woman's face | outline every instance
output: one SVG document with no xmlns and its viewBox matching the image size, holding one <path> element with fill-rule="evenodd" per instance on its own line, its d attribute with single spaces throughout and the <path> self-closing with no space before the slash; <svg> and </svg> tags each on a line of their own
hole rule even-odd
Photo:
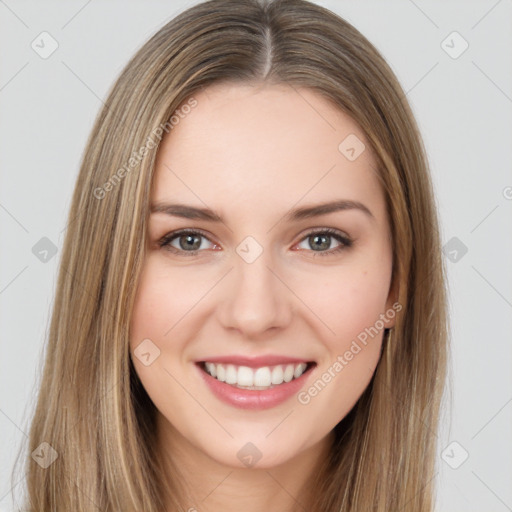
<svg viewBox="0 0 512 512">
<path fill-rule="evenodd" d="M 352 408 L 368 384 L 379 360 L 383 329 L 394 325 L 394 296 L 390 293 L 392 252 L 384 197 L 366 139 L 356 124 L 315 92 L 283 85 L 260 87 L 218 84 L 194 96 L 198 103 L 165 137 L 159 150 L 152 191 L 148 246 L 131 322 L 130 350 L 137 374 L 158 411 L 158 423 L 169 438 L 181 440 L 219 463 L 237 467 L 271 467 L 284 462 L 321 442 Z"/>
</svg>

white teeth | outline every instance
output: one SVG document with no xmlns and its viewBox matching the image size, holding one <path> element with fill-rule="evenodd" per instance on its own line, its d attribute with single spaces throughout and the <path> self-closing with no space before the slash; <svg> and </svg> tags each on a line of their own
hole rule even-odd
<svg viewBox="0 0 512 512">
<path fill-rule="evenodd" d="M 232 385 L 243 388 L 254 389 L 268 389 L 274 386 L 289 382 L 294 379 L 298 378 L 303 374 L 307 367 L 306 363 L 279 365 L 270 367 L 266 366 L 255 369 L 245 366 L 236 366 L 232 364 L 225 364 L 205 362 L 205 369 L 208 374 L 220 381 Z"/>
<path fill-rule="evenodd" d="M 216 377 L 219 381 L 224 382 L 226 379 L 226 371 L 224 366 L 222 365 L 215 365 L 216 367 Z M 210 375 L 214 376 L 213 374 Z"/>
<path fill-rule="evenodd" d="M 205 365 L 208 372 L 208 373 L 214 377 L 216 377 L 216 365 L 213 363 L 206 362 Z"/>
<path fill-rule="evenodd" d="M 300 377 L 305 370 L 307 366 L 307 364 L 305 363 L 301 363 L 295 367 L 294 374 L 294 378 L 296 378 Z"/>
<path fill-rule="evenodd" d="M 251 368 L 243 366 L 238 367 L 237 380 L 237 384 L 241 386 L 254 386 L 254 373 Z"/>
<path fill-rule="evenodd" d="M 277 366 L 273 368 L 272 373 L 271 380 L 272 384 L 277 385 L 281 384 L 283 381 L 283 370 L 281 366 Z"/>
<path fill-rule="evenodd" d="M 227 365 L 226 370 L 226 378 L 225 382 L 228 384 L 236 384 L 237 382 L 237 371 L 234 365 Z"/>
<path fill-rule="evenodd" d="M 288 365 L 287 365 L 285 370 L 284 372 L 284 376 L 283 378 L 285 382 L 289 382 L 293 379 L 294 373 L 294 365 L 290 364 Z"/>
<path fill-rule="evenodd" d="M 254 373 L 254 386 L 270 387 L 271 383 L 271 373 L 269 367 L 263 367 L 257 369 Z"/>
</svg>

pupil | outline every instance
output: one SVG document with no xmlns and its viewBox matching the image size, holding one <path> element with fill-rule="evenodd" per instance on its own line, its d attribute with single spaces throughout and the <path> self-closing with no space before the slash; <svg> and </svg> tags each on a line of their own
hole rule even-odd
<svg viewBox="0 0 512 512">
<path fill-rule="evenodd" d="M 180 239 L 180 244 L 182 248 L 186 248 L 194 250 L 198 249 L 200 246 L 199 236 L 189 235 L 183 235 Z M 185 244 L 181 243 L 184 239 L 186 240 Z M 195 244 L 194 242 L 195 239 Z"/>
<path fill-rule="evenodd" d="M 327 235 L 313 235 L 310 239 L 314 240 L 312 246 L 316 245 L 318 240 L 321 240 L 320 245 L 321 245 L 320 249 L 328 249 L 330 244 L 329 243 L 329 238 L 331 238 Z"/>
</svg>

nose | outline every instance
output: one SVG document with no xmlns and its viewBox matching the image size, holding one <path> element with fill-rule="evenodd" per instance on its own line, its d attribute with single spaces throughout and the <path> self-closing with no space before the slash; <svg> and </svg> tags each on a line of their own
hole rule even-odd
<svg viewBox="0 0 512 512">
<path fill-rule="evenodd" d="M 221 306 L 217 309 L 220 321 L 225 329 L 236 329 L 240 334 L 249 339 L 253 339 L 263 335 L 267 332 L 286 327 L 290 323 L 292 316 L 292 305 L 293 293 L 285 284 L 267 252 L 263 252 L 254 262 L 249 263 L 235 253 L 233 259 L 235 268 L 231 271 L 227 277 L 222 297 L 220 298 Z"/>
</svg>

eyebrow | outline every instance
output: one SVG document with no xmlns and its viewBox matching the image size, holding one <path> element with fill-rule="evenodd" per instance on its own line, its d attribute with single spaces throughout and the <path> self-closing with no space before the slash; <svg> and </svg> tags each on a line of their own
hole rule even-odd
<svg viewBox="0 0 512 512">
<path fill-rule="evenodd" d="M 360 202 L 351 200 L 338 200 L 316 205 L 297 208 L 290 211 L 284 216 L 284 220 L 289 222 L 307 219 L 339 211 L 356 210 L 360 211 L 372 219 L 375 219 L 370 209 Z M 182 218 L 225 223 L 220 215 L 214 211 L 208 208 L 202 208 L 176 203 L 168 203 L 162 202 L 151 205 L 150 213 L 161 213 Z"/>
</svg>

